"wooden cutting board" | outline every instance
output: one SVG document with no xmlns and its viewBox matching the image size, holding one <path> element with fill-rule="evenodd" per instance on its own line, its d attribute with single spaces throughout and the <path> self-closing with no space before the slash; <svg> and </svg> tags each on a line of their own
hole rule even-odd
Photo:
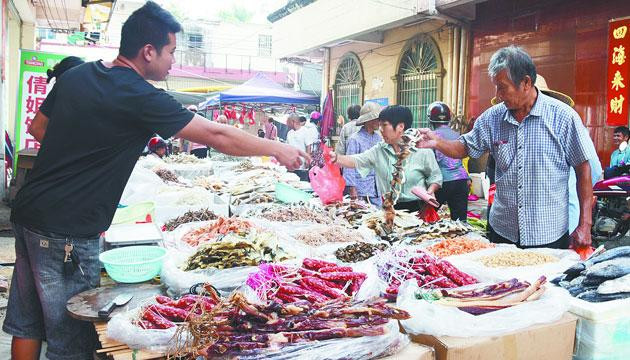
<svg viewBox="0 0 630 360">
<path fill-rule="evenodd" d="M 116 307 L 110 315 L 110 318 L 119 312 L 136 308 L 144 304 L 156 295 L 164 293 L 161 285 L 156 285 L 148 283 L 143 283 L 139 284 L 118 284 L 111 286 L 105 286 L 85 291 L 74 296 L 68 300 L 66 308 L 70 316 L 77 319 L 85 321 L 105 321 L 110 319 L 98 318 L 98 311 L 110 301 L 114 299 L 117 295 L 125 293 L 132 294 L 133 298 L 125 305 L 120 307 Z"/>
</svg>

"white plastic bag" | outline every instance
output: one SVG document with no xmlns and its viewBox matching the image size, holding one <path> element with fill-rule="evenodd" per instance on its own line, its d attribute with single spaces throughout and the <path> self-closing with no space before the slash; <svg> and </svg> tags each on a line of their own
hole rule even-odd
<svg viewBox="0 0 630 360">
<path fill-rule="evenodd" d="M 138 319 L 140 316 L 141 307 L 129 311 L 120 313 L 112 317 L 107 324 L 107 337 L 115 341 L 125 344 L 132 349 L 144 349 L 161 353 L 166 353 L 174 344 L 177 327 L 165 329 L 143 329 L 133 323 L 133 319 Z"/>
<path fill-rule="evenodd" d="M 555 262 L 532 266 L 510 267 L 489 267 L 478 261 L 479 258 L 507 251 L 523 251 L 517 248 L 513 245 L 505 245 L 501 244 L 494 248 L 481 250 L 472 253 L 448 257 L 446 259 L 461 270 L 475 277 L 489 277 L 502 280 L 508 280 L 514 278 L 531 282 L 535 281 L 542 275 L 546 276 L 549 280 L 554 278 L 561 273 L 574 264 L 579 261 L 579 256 L 574 250 L 551 249 L 547 248 L 533 249 L 526 249 L 525 251 L 536 252 L 557 257 L 559 260 Z"/>
<path fill-rule="evenodd" d="M 207 269 L 201 269 L 190 271 L 183 271 L 180 266 L 183 265 L 190 255 L 169 249 L 162 265 L 160 280 L 167 288 L 167 293 L 174 296 L 186 293 L 194 285 L 198 283 L 211 283 L 215 288 L 223 293 L 228 293 L 242 285 L 246 280 L 249 274 L 258 270 L 258 267 L 240 267 L 220 270 L 215 268 Z"/>
<path fill-rule="evenodd" d="M 400 286 L 397 302 L 398 307 L 410 313 L 411 318 L 400 322 L 409 334 L 426 334 L 436 336 L 472 337 L 481 336 L 498 336 L 537 324 L 550 323 L 559 320 L 568 309 L 568 303 L 563 301 L 566 290 L 546 284 L 546 290 L 540 299 L 503 309 L 480 315 L 473 315 L 460 310 L 456 307 L 446 306 L 423 300 L 416 299 L 416 292 L 420 289 L 415 282 L 407 281 Z M 481 284 L 477 284 L 473 287 L 484 286 Z"/>
<path fill-rule="evenodd" d="M 156 189 L 163 184 L 163 181 L 152 171 L 143 167 L 138 163 L 134 168 L 128 180 L 120 200 L 119 203 L 127 205 L 148 201 L 153 201 L 157 195 Z"/>
<path fill-rule="evenodd" d="M 257 350 L 249 354 L 242 353 L 230 354 L 218 357 L 211 356 L 212 359 L 233 359 L 235 358 L 247 360 L 269 359 L 274 360 L 304 359 L 315 360 L 338 360 L 345 359 L 364 360 L 378 358 L 397 353 L 409 344 L 409 337 L 399 332 L 399 326 L 397 321 L 392 320 L 385 326 L 386 332 L 384 335 L 374 336 L 366 336 L 354 338 L 345 338 L 317 341 L 312 341 L 284 346 L 278 349 Z"/>
</svg>

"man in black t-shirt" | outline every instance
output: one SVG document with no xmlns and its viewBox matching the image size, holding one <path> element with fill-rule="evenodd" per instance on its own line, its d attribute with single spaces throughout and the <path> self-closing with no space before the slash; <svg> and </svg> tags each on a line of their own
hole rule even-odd
<svg viewBox="0 0 630 360">
<path fill-rule="evenodd" d="M 100 265 L 98 259 L 99 234 L 109 227 L 125 185 L 139 156 L 155 132 L 163 138 L 177 137 L 204 144 L 231 155 L 258 155 L 275 156 L 278 161 L 289 168 L 298 168 L 305 154 L 291 146 L 255 137 L 233 127 L 211 122 L 185 109 L 167 93 L 152 86 L 146 80 L 164 80 L 175 60 L 176 34 L 182 29 L 171 14 L 150 1 L 130 16 L 123 26 L 119 55 L 113 62 L 98 61 L 83 64 L 69 70 L 61 76 L 40 108 L 39 116 L 45 118 L 47 125 L 38 157 L 26 182 L 17 195 L 12 210 L 12 219 L 16 240 L 16 260 L 7 313 L 2 330 L 13 335 L 12 352 L 13 359 L 38 359 L 42 338 L 47 340 L 47 358 L 52 359 L 91 359 L 97 341 L 92 324 L 69 318 L 65 308 L 67 300 L 75 294 L 98 286 Z"/>
</svg>

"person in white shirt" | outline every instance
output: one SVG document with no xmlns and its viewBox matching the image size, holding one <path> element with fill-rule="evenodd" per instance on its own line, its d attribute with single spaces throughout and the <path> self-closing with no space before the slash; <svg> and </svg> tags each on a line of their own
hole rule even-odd
<svg viewBox="0 0 630 360">
<path fill-rule="evenodd" d="M 311 143 L 308 139 L 312 136 L 310 131 L 302 125 L 301 117 L 294 113 L 287 118 L 287 125 L 290 129 L 287 135 L 286 141 L 288 145 L 290 145 L 302 151 L 309 152 Z M 304 162 L 300 168 L 293 171 L 299 177 L 301 181 L 309 181 L 308 170 Z"/>
</svg>

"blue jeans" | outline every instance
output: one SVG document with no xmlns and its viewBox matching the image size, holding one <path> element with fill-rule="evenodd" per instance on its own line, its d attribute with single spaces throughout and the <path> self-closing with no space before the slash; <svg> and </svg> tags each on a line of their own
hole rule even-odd
<svg viewBox="0 0 630 360">
<path fill-rule="evenodd" d="M 81 238 L 67 238 L 61 235 L 30 230 L 14 222 L 16 261 L 12 279 L 6 316 L 3 326 L 4 331 L 14 336 L 22 338 L 46 340 L 48 345 L 46 356 L 52 360 L 92 359 L 98 341 L 93 325 L 89 322 L 73 319 L 67 314 L 66 305 L 69 298 L 83 291 L 97 287 L 100 281 L 99 244 L 99 237 Z M 75 252 L 79 257 L 84 274 L 78 269 L 64 275 L 63 264 L 65 253 L 64 248 L 67 240 L 73 244 Z"/>
</svg>

